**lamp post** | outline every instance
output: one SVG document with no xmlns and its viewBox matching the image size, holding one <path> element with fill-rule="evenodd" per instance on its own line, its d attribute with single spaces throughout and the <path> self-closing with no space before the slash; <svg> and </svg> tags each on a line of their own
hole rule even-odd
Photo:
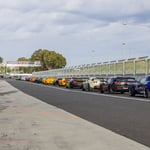
<svg viewBox="0 0 150 150">
<path fill-rule="evenodd" d="M 92 60 L 91 65 L 94 61 L 94 56 L 95 50 L 90 51 L 92 52 L 91 56 Z"/>
<path fill-rule="evenodd" d="M 122 55 L 123 59 L 126 59 L 125 51 L 125 47 L 126 43 L 122 43 Z"/>
</svg>

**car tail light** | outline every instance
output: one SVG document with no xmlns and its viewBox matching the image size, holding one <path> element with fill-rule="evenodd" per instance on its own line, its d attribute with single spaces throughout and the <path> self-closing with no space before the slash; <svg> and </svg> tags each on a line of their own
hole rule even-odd
<svg viewBox="0 0 150 150">
<path fill-rule="evenodd" d="M 93 83 L 99 83 L 97 81 L 93 81 Z"/>
<path fill-rule="evenodd" d="M 72 83 L 76 83 L 78 81 L 72 81 Z"/>
<path fill-rule="evenodd" d="M 117 81 L 113 83 L 117 84 L 121 84 L 121 82 Z"/>
</svg>

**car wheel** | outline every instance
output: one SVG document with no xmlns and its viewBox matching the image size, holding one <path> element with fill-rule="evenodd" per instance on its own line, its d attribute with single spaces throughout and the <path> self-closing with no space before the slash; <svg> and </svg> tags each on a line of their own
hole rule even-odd
<svg viewBox="0 0 150 150">
<path fill-rule="evenodd" d="M 104 93 L 104 91 L 100 89 L 100 93 Z"/>
<path fill-rule="evenodd" d="M 134 92 L 133 88 L 129 88 L 129 96 L 135 96 L 135 92 Z"/>
<path fill-rule="evenodd" d="M 104 90 L 103 92 L 102 87 L 100 87 L 100 93 L 104 93 Z"/>
<path fill-rule="evenodd" d="M 88 91 L 91 91 L 90 85 L 88 85 Z"/>
<path fill-rule="evenodd" d="M 85 91 L 85 89 L 83 85 L 82 87 L 82 91 Z"/>
<path fill-rule="evenodd" d="M 113 90 L 111 86 L 108 88 L 109 95 L 110 94 L 114 93 L 113 92 Z"/>
<path fill-rule="evenodd" d="M 119 92 L 122 94 L 124 94 L 124 91 Z"/>
<path fill-rule="evenodd" d="M 73 87 L 73 85 L 71 83 L 69 87 L 72 89 Z"/>
<path fill-rule="evenodd" d="M 83 87 L 83 85 L 82 85 L 78 88 L 82 89 Z"/>
</svg>

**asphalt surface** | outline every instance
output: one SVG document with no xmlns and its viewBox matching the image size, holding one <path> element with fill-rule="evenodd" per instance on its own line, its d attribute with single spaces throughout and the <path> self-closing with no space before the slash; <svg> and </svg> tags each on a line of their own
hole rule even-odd
<svg viewBox="0 0 150 150">
<path fill-rule="evenodd" d="M 60 88 L 56 87 L 38 84 L 22 81 L 18 81 L 10 79 L 6 81 L 20 90 L 49 104 L 56 106 L 80 117 L 96 124 L 112 131 L 136 141 L 149 147 L 150 147 L 150 116 L 149 118 L 150 112 L 150 99 L 146 99 L 141 97 L 130 98 L 126 95 L 116 94 L 109 95 L 105 94 L 101 94 L 93 92 L 83 92 L 80 90 L 68 90 L 64 88 Z"/>
</svg>

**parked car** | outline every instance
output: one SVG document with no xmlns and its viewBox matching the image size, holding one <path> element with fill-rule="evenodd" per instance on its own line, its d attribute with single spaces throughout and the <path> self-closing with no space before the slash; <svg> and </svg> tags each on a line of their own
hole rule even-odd
<svg viewBox="0 0 150 150">
<path fill-rule="evenodd" d="M 88 80 L 87 78 L 85 82 L 83 82 L 82 86 L 82 90 L 84 91 L 88 90 L 87 91 L 95 90 L 93 89 L 99 89 L 100 83 L 104 81 L 104 78 L 96 77 L 90 77 Z"/>
<path fill-rule="evenodd" d="M 32 82 L 36 82 L 34 81 L 39 77 L 30 77 L 28 81 Z"/>
<path fill-rule="evenodd" d="M 103 93 L 106 91 L 108 91 L 108 93 L 120 92 L 122 95 L 124 92 L 128 92 L 129 90 L 129 85 L 136 82 L 135 78 L 133 77 L 124 77 L 120 76 L 122 77 L 113 77 L 109 78 L 107 82 L 104 82 L 100 84 L 100 92 Z"/>
<path fill-rule="evenodd" d="M 72 78 L 66 82 L 66 88 L 82 88 L 83 82 L 85 82 L 86 79 L 80 78 Z"/>
<path fill-rule="evenodd" d="M 62 80 L 62 78 L 56 78 L 53 83 L 53 85 L 58 86 L 59 86 L 59 80 Z"/>
<path fill-rule="evenodd" d="M 138 94 L 142 95 L 147 98 L 150 97 L 150 76 L 145 76 L 147 77 L 142 77 L 140 80 L 135 83 L 130 85 L 129 88 L 129 95 L 132 96 L 136 96 L 134 95 Z"/>
<path fill-rule="evenodd" d="M 66 86 L 66 82 L 71 78 L 56 78 L 58 79 L 54 80 L 53 85 L 60 86 Z"/>
<path fill-rule="evenodd" d="M 33 82 L 38 83 L 42 83 L 43 78 L 41 77 L 39 77 Z"/>
<path fill-rule="evenodd" d="M 43 82 L 45 84 L 53 85 L 55 80 L 57 79 L 53 77 L 48 77 L 44 79 Z"/>
</svg>

